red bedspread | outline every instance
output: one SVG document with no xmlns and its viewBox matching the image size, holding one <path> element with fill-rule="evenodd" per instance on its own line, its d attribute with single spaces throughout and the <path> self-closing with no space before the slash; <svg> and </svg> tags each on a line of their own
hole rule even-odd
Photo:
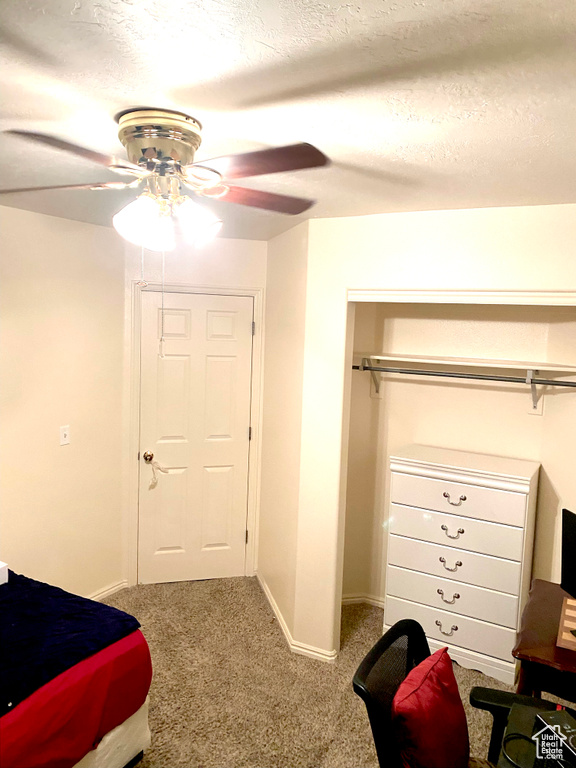
<svg viewBox="0 0 576 768">
<path fill-rule="evenodd" d="M 152 671 L 149 648 L 139 629 L 72 667 L 43 686 L 0 719 L 0 767 L 5 768 L 70 768 L 101 741 L 103 736 L 137 711 L 145 701 L 151 683 Z"/>
</svg>

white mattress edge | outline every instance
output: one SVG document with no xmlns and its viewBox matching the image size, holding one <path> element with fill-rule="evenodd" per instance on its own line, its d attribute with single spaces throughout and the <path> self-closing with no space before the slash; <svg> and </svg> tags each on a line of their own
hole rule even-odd
<svg viewBox="0 0 576 768">
<path fill-rule="evenodd" d="M 75 764 L 74 768 L 123 768 L 134 757 L 140 752 L 148 748 L 151 742 L 151 736 L 148 724 L 148 718 L 149 698 L 147 697 L 143 705 L 131 716 L 104 736 L 96 748 L 87 753 L 79 762 Z"/>
</svg>

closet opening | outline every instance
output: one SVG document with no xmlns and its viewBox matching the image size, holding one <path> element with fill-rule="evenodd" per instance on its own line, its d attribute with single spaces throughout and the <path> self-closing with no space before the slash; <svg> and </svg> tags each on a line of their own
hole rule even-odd
<svg viewBox="0 0 576 768">
<path fill-rule="evenodd" d="M 562 506 L 576 508 L 576 477 L 573 471 L 573 436 L 576 432 L 576 388 L 536 386 L 536 409 L 531 386 L 524 383 L 446 378 L 377 372 L 377 384 L 369 371 L 354 370 L 351 375 L 348 434 L 347 479 L 343 562 L 341 643 L 375 623 L 382 627 L 386 590 L 387 534 L 390 499 L 390 458 L 407 446 L 422 445 L 537 462 L 541 465 L 537 495 L 532 577 L 560 581 L 560 515 Z M 412 356 L 439 371 L 455 371 L 453 358 L 482 362 L 482 368 L 464 367 L 482 374 L 523 376 L 519 370 L 501 368 L 516 362 L 531 362 L 566 369 L 540 372 L 540 377 L 576 381 L 576 307 L 498 304 L 358 302 L 354 306 L 353 362 L 360 365 L 363 358 L 377 355 L 401 361 L 397 367 L 416 365 L 408 361 Z M 492 368 L 486 361 L 503 361 Z"/>
</svg>

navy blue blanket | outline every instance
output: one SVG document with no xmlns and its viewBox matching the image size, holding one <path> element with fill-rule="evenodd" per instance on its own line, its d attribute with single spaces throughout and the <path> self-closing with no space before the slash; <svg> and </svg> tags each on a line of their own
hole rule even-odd
<svg viewBox="0 0 576 768">
<path fill-rule="evenodd" d="M 9 571 L 8 582 L 0 586 L 0 716 L 5 714 L 43 685 L 74 665 L 135 631 L 141 625 L 135 618 L 117 609 L 67 592 L 61 589 Z"/>
</svg>

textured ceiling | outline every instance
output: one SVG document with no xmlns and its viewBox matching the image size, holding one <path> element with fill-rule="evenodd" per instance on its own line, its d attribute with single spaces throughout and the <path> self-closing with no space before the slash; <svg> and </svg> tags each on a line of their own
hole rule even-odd
<svg viewBox="0 0 576 768">
<path fill-rule="evenodd" d="M 309 0 L 85 0 L 1 0 L 0 9 L 2 68 L 0 127 L 43 131 L 107 153 L 122 154 L 113 117 L 120 109 L 140 105 L 180 109 L 198 118 L 205 128 L 197 159 L 302 141 L 316 145 L 333 160 L 329 168 L 259 177 L 244 185 L 318 200 L 305 216 L 326 217 L 398 211 L 576 202 L 576 2 L 572 0 L 365 0 L 361 2 L 316 2 Z M 51 148 L 44 148 L 1 135 L 1 188 L 118 179 L 109 171 Z M 58 192 L 3 195 L 0 203 L 104 225 L 134 195 L 125 191 Z M 294 225 L 294 218 L 223 203 L 211 203 L 225 220 L 224 236 L 265 239 Z"/>
</svg>

